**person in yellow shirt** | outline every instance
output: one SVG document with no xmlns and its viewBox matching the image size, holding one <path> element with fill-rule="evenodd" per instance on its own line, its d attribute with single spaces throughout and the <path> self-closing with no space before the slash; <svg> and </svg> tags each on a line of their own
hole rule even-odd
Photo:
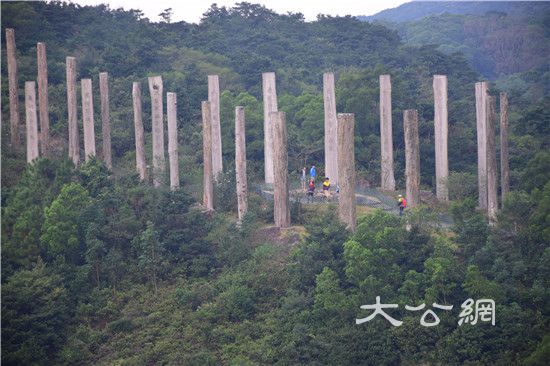
<svg viewBox="0 0 550 366">
<path fill-rule="evenodd" d="M 326 200 L 330 200 L 330 182 L 329 177 L 325 177 L 325 179 L 323 183 L 323 192 Z"/>
</svg>

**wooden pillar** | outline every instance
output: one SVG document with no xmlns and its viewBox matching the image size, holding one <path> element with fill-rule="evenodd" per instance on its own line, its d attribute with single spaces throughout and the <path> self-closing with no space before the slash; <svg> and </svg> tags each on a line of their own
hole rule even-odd
<svg viewBox="0 0 550 366">
<path fill-rule="evenodd" d="M 498 188 L 498 182 L 496 154 L 496 132 L 495 134 L 496 126 L 496 97 L 492 96 L 487 96 L 487 108 L 488 112 L 487 121 L 487 201 L 488 199 L 487 210 L 489 219 L 493 221 L 496 220 L 496 216 L 498 208 L 498 196 L 497 192 Z"/>
<path fill-rule="evenodd" d="M 49 156 L 50 143 L 49 124 L 49 112 L 48 89 L 48 73 L 47 68 L 46 47 L 45 43 L 39 42 L 37 45 L 38 86 L 38 101 L 39 109 L 40 131 L 40 135 L 42 154 L 47 157 Z"/>
<path fill-rule="evenodd" d="M 336 110 L 334 74 L 330 72 L 323 74 L 323 86 L 324 108 L 324 126 L 325 136 L 324 140 L 325 144 L 325 176 L 329 177 L 335 187 L 338 183 L 337 135 L 337 121 Z"/>
<path fill-rule="evenodd" d="M 168 133 L 168 149 L 170 172 L 170 186 L 173 191 L 180 187 L 179 177 L 178 154 L 177 120 L 177 98 L 176 93 L 169 92 L 167 95 L 167 111 Z"/>
<path fill-rule="evenodd" d="M 354 142 L 354 114 L 348 113 L 340 113 L 337 115 L 338 121 L 338 179 L 340 188 L 339 199 L 339 205 L 338 210 L 340 220 L 347 225 L 348 229 L 355 231 L 356 223 L 356 210 L 355 187 L 355 165 Z"/>
<path fill-rule="evenodd" d="M 440 202 L 448 202 L 449 198 L 448 193 L 448 112 L 447 75 L 434 75 L 433 80 L 434 102 L 434 117 L 435 139 L 436 180 L 436 196 Z"/>
<path fill-rule="evenodd" d="M 81 79 L 82 108 L 84 137 L 84 142 L 85 160 L 88 161 L 90 157 L 96 155 L 94 121 L 93 99 L 92 88 L 92 79 Z"/>
<path fill-rule="evenodd" d="M 500 141 L 501 147 L 500 151 L 501 169 L 501 193 L 502 195 L 501 200 L 503 204 L 505 197 L 509 192 L 510 190 L 509 173 L 509 163 L 508 132 L 508 95 L 504 92 L 500 92 Z"/>
<path fill-rule="evenodd" d="M 163 106 L 163 84 L 161 76 L 148 77 L 149 89 L 151 98 L 152 124 L 153 174 L 153 183 L 156 188 L 163 183 L 165 168 L 164 141 Z"/>
<path fill-rule="evenodd" d="M 212 163 L 214 180 L 217 181 L 219 174 L 223 171 L 222 154 L 221 124 L 220 121 L 220 102 L 219 79 L 218 75 L 208 75 L 208 99 L 210 103 L 212 122 Z"/>
<path fill-rule="evenodd" d="M 147 176 L 146 163 L 145 157 L 144 136 L 144 132 L 142 116 L 141 88 L 139 82 L 133 82 L 133 88 L 132 92 L 133 100 L 134 122 L 135 132 L 136 162 L 136 168 L 139 174 L 141 182 L 145 180 Z"/>
<path fill-rule="evenodd" d="M 288 183 L 288 148 L 286 122 L 285 112 L 272 112 L 270 118 L 273 124 L 273 150 L 274 158 L 273 162 L 274 166 L 274 216 L 275 226 L 282 228 L 290 226 L 289 190 Z"/>
<path fill-rule="evenodd" d="M 487 98 L 488 82 L 477 82 L 475 85 L 476 109 L 477 140 L 478 150 L 478 204 L 480 209 L 485 210 L 487 209 L 487 148 L 486 144 L 487 138 Z"/>
<path fill-rule="evenodd" d="M 27 163 L 31 162 L 35 159 L 39 157 L 38 138 L 37 116 L 36 101 L 36 89 L 34 81 L 27 81 L 25 84 L 25 100 L 26 122 L 26 137 L 27 159 Z"/>
<path fill-rule="evenodd" d="M 210 102 L 206 101 L 202 101 L 202 117 L 203 149 L 203 206 L 208 210 L 214 210 L 214 204 L 213 173 L 212 166 L 212 135 L 211 123 L 212 123 L 210 107 Z"/>
<path fill-rule="evenodd" d="M 66 57 L 66 71 L 67 93 L 68 122 L 69 144 L 69 157 L 73 162 L 75 166 L 79 166 L 80 158 L 79 131 L 77 113 L 77 96 L 76 73 L 76 61 L 75 57 Z"/>
<path fill-rule="evenodd" d="M 13 147 L 17 147 L 20 145 L 19 126 L 20 117 L 19 114 L 18 78 L 16 55 L 16 48 L 14 30 L 10 28 L 6 28 L 6 39 L 7 59 L 8 81 L 9 97 L 10 119 L 10 142 Z"/>
<path fill-rule="evenodd" d="M 420 162 L 419 143 L 418 120 L 418 115 L 417 110 L 410 109 L 403 112 L 405 146 L 405 154 L 406 166 L 405 170 L 406 184 L 406 199 L 409 207 L 416 207 L 420 205 Z"/>
<path fill-rule="evenodd" d="M 106 165 L 109 169 L 112 169 L 112 156 L 111 145 L 110 122 L 109 99 L 108 74 L 107 72 L 102 72 L 99 74 L 100 92 L 101 109 L 102 125 L 102 134 L 103 158 Z"/>
<path fill-rule="evenodd" d="M 235 154 L 236 176 L 236 188 L 238 208 L 238 219 L 241 223 L 248 209 L 247 198 L 248 191 L 247 186 L 246 159 L 246 148 L 245 125 L 245 114 L 244 107 L 238 105 L 235 109 Z"/>
<path fill-rule="evenodd" d="M 275 72 L 262 73 L 263 102 L 264 114 L 264 163 L 265 183 L 272 184 L 274 183 L 273 148 L 273 122 L 271 119 L 271 112 L 278 112 L 276 86 Z"/>
<path fill-rule="evenodd" d="M 390 75 L 379 75 L 380 93 L 380 125 L 381 157 L 381 188 L 385 190 L 395 191 L 395 183 L 393 163 L 393 152 L 392 129 L 392 116 L 391 93 L 391 82 Z"/>
</svg>

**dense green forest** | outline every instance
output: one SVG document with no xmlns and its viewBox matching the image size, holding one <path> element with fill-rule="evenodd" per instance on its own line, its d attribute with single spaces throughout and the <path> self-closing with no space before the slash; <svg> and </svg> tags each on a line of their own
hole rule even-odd
<svg viewBox="0 0 550 366">
<path fill-rule="evenodd" d="M 544 365 L 550 356 L 550 154 L 549 150 L 550 122 L 548 86 L 548 57 L 529 69 L 494 72 L 521 77 L 491 84 L 491 94 L 510 93 L 510 159 L 512 192 L 504 199 L 497 223 L 491 226 L 477 208 L 474 82 L 484 79 L 481 71 L 469 64 L 476 54 L 443 52 L 454 45 L 405 43 L 397 30 L 349 17 L 319 16 L 315 22 L 306 22 L 300 13 L 279 14 L 256 4 L 240 3 L 231 8 L 210 6 L 199 24 L 171 23 L 169 11 L 159 23 L 147 19 L 140 11 L 81 6 L 59 2 L 1 2 L 2 45 L 6 28 L 15 28 L 20 82 L 36 79 L 36 42 L 47 42 L 51 126 L 55 149 L 53 159 L 39 159 L 28 167 L 23 149 L 10 146 L 5 48 L 2 53 L 2 364 L 50 364 L 317 365 L 465 365 Z M 272 203 L 253 192 L 249 196 L 249 211 L 240 228 L 235 226 L 233 109 L 238 104 L 246 107 L 248 178 L 251 183 L 261 181 L 263 169 L 263 118 L 261 72 L 276 72 L 279 109 L 287 113 L 291 178 L 304 163 L 323 165 L 322 72 L 335 72 L 337 111 L 356 113 L 355 155 L 358 179 L 375 187 L 379 182 L 378 74 L 392 75 L 394 142 L 398 186 L 404 187 L 403 109 L 419 109 L 422 188 L 432 190 L 434 183 L 432 74 L 449 75 L 449 150 L 451 206 L 438 208 L 453 216 L 452 228 L 444 228 L 431 208 L 421 206 L 403 218 L 375 209 L 360 216 L 355 234 L 339 223 L 334 205 L 291 206 L 293 229 L 281 233 L 274 227 Z M 135 165 L 131 82 L 142 80 L 145 133 L 151 133 L 150 106 L 145 80 L 150 75 L 163 75 L 164 90 L 177 92 L 181 190 L 173 191 L 138 182 Z M 109 71 L 114 169 L 110 172 L 98 157 L 75 169 L 67 157 L 67 120 L 65 78 L 65 56 L 76 56 L 79 78 L 91 77 L 97 90 L 99 71 Z M 200 102 L 207 99 L 207 74 L 220 75 L 222 136 L 225 173 L 216 189 L 216 213 L 204 213 L 199 204 L 202 170 Z M 493 299 L 496 304 L 496 324 L 457 324 L 462 303 L 467 299 Z M 394 327 L 381 317 L 357 326 L 356 320 L 371 314 L 359 306 L 374 303 L 377 295 L 384 304 L 399 304 L 399 308 L 386 311 L 404 324 Z M 421 312 L 405 311 L 405 306 L 424 304 L 454 305 L 452 311 L 434 310 L 441 322 L 434 328 L 420 325 Z M 540 23 L 535 30 L 548 33 L 548 23 Z M 476 21 L 475 16 L 461 15 L 461 21 Z M 97 144 L 101 147 L 101 134 L 97 128 Z"/>
</svg>

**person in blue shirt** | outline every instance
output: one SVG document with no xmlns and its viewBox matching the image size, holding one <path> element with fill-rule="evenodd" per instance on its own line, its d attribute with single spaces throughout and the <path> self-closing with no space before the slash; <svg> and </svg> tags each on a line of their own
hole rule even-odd
<svg viewBox="0 0 550 366">
<path fill-rule="evenodd" d="M 315 165 L 312 165 L 310 171 L 310 178 L 315 180 L 316 176 L 316 170 Z"/>
</svg>

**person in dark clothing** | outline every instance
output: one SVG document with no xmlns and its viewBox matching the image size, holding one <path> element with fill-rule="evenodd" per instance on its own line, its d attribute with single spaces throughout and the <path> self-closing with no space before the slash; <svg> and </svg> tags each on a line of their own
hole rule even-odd
<svg viewBox="0 0 550 366">
<path fill-rule="evenodd" d="M 310 181 L 307 192 L 307 202 L 309 203 L 313 203 L 314 194 L 315 188 L 315 184 L 314 179 L 310 179 Z"/>
</svg>

